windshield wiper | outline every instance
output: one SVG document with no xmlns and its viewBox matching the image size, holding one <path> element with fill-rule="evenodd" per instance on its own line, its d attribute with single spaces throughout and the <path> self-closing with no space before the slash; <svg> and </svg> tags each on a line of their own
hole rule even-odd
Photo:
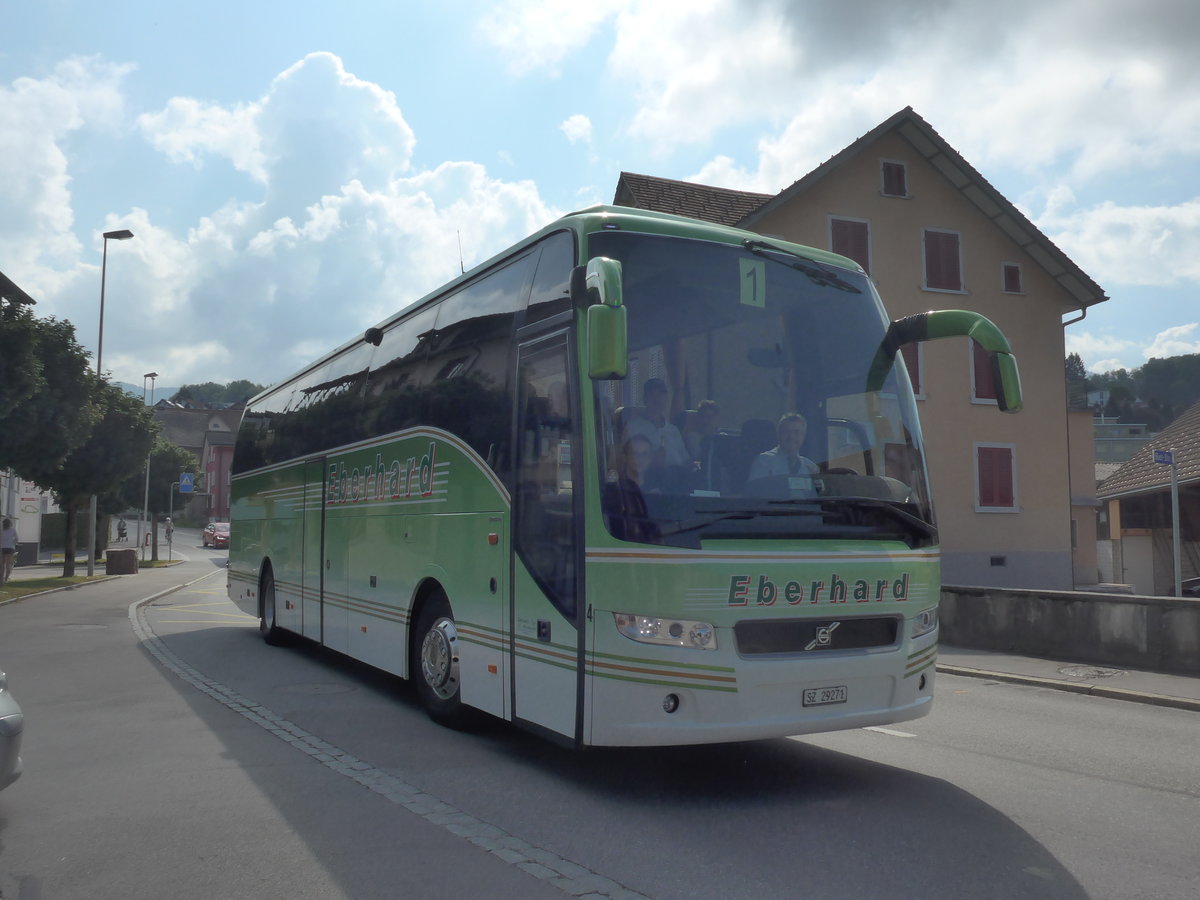
<svg viewBox="0 0 1200 900">
<path fill-rule="evenodd" d="M 780 263 L 803 273 L 817 284 L 853 293 L 862 293 L 859 288 L 839 277 L 832 267 L 814 260 L 762 241 L 748 239 L 742 243 L 748 251 Z"/>
<path fill-rule="evenodd" d="M 933 524 L 909 512 L 893 502 L 874 498 L 848 496 L 848 497 L 802 498 L 767 501 L 772 504 L 801 506 L 806 505 L 819 505 L 822 510 L 832 511 L 848 507 L 855 510 L 868 510 L 881 513 L 894 522 L 903 525 L 911 536 L 921 539 L 922 543 L 934 543 L 937 539 L 937 529 Z"/>
</svg>

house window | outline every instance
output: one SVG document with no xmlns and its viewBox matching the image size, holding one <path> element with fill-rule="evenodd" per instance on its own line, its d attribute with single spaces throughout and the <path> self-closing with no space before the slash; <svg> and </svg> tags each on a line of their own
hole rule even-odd
<svg viewBox="0 0 1200 900">
<path fill-rule="evenodd" d="M 906 170 L 905 164 L 901 162 L 884 160 L 881 164 L 882 194 L 891 197 L 908 197 Z"/>
<path fill-rule="evenodd" d="M 924 229 L 923 234 L 923 245 L 925 268 L 925 289 L 963 292 L 960 235 L 956 232 L 931 229 Z"/>
<path fill-rule="evenodd" d="M 971 339 L 971 368 L 972 402 L 997 403 L 997 396 L 995 374 L 993 366 L 993 356 L 977 342 Z"/>
<path fill-rule="evenodd" d="M 1011 263 L 1004 263 L 1002 266 L 1003 290 L 1006 293 L 1010 293 L 1017 294 L 1024 293 L 1021 268 L 1019 264 Z"/>
<path fill-rule="evenodd" d="M 911 381 L 913 391 L 919 400 L 924 398 L 921 366 L 921 345 L 916 343 L 902 345 L 901 353 Z"/>
<path fill-rule="evenodd" d="M 843 255 L 859 263 L 869 275 L 870 271 L 869 225 L 867 221 L 836 218 L 830 218 L 830 246 L 833 252 Z"/>
<path fill-rule="evenodd" d="M 976 483 L 977 487 L 976 512 L 1018 512 L 1015 478 L 1015 446 L 1010 444 L 975 444 Z"/>
</svg>

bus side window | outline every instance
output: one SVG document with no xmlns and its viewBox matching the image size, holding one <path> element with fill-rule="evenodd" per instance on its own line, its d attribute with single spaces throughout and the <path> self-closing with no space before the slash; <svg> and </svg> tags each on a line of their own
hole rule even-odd
<svg viewBox="0 0 1200 900">
<path fill-rule="evenodd" d="M 542 242 L 525 320 L 526 325 L 533 323 L 570 309 L 569 283 L 571 271 L 575 263 L 574 242 L 570 232 L 560 232 L 550 236 Z"/>
</svg>

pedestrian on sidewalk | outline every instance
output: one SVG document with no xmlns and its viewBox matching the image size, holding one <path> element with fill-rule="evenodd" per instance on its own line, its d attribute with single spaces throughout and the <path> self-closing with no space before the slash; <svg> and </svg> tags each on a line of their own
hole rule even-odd
<svg viewBox="0 0 1200 900">
<path fill-rule="evenodd" d="M 18 540 L 18 534 L 10 518 L 4 518 L 0 530 L 0 584 L 6 583 L 11 577 L 16 559 L 16 547 Z"/>
</svg>

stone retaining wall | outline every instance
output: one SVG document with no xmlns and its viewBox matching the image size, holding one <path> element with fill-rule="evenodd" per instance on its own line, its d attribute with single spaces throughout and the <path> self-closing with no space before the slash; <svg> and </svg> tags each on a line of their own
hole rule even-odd
<svg viewBox="0 0 1200 900">
<path fill-rule="evenodd" d="M 1155 671 L 1200 675 L 1200 599 L 1057 591 L 1040 591 L 976 587 L 942 586 L 939 616 L 942 640 L 950 645 L 1049 658 Z"/>
</svg>

